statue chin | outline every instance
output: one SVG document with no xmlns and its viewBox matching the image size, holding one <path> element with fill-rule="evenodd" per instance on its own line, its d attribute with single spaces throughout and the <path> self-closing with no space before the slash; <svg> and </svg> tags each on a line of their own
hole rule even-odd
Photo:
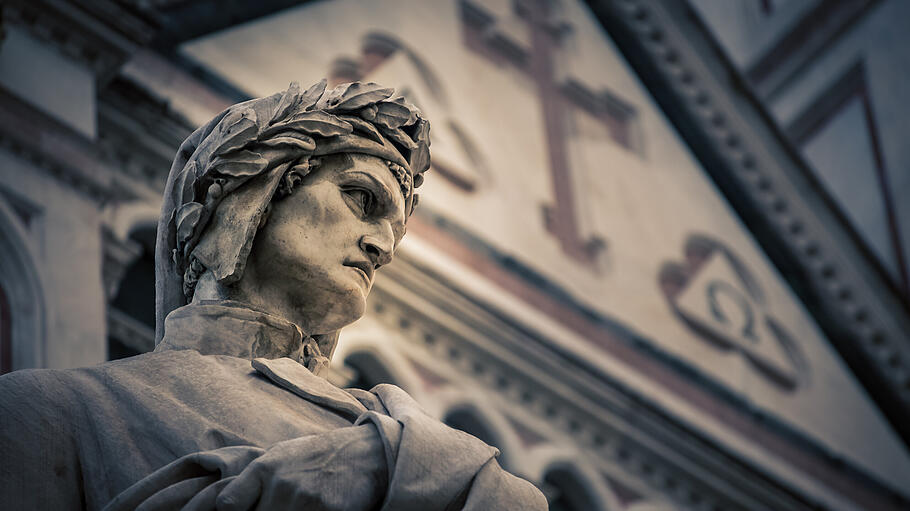
<svg viewBox="0 0 910 511">
<path fill-rule="evenodd" d="M 337 331 L 360 319 L 364 315 L 366 308 L 366 297 L 358 291 L 343 293 L 336 300 L 332 300 L 320 315 L 309 316 L 311 319 L 303 324 L 298 324 L 302 330 L 311 335 L 322 335 Z M 296 323 L 293 318 L 283 318 Z"/>
<path fill-rule="evenodd" d="M 287 285 L 282 293 L 273 293 L 258 294 L 245 292 L 251 282 L 242 282 L 230 287 L 225 291 L 212 294 L 197 293 L 194 299 L 199 298 L 207 302 L 226 300 L 246 305 L 252 309 L 261 311 L 280 318 L 296 325 L 307 335 L 323 335 L 337 331 L 361 318 L 365 314 L 368 291 L 357 285 L 335 280 L 314 282 L 311 280 Z"/>
</svg>

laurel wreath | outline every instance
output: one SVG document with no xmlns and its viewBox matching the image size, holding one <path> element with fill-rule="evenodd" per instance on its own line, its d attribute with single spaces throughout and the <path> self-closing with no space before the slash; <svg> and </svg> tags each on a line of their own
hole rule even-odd
<svg viewBox="0 0 910 511">
<path fill-rule="evenodd" d="M 405 199 L 423 182 L 423 174 L 429 166 L 429 123 L 420 117 L 419 109 L 402 97 L 391 97 L 395 90 L 369 82 L 365 83 L 355 82 L 326 90 L 326 81 L 322 81 L 302 92 L 296 81 L 285 91 L 266 99 L 276 104 L 269 119 L 259 119 L 253 107 L 230 109 L 201 143 L 175 180 L 172 191 L 174 204 L 179 204 L 172 219 L 176 237 L 173 256 L 177 271 L 183 275 L 184 265 L 222 198 L 252 178 L 271 168 L 284 164 L 300 178 L 310 171 L 310 160 L 319 140 L 355 133 L 382 144 L 384 137 L 398 147 L 402 154 L 407 155 L 413 177 L 399 165 L 389 165 L 402 187 Z M 416 194 L 411 202 L 411 212 L 417 201 Z"/>
</svg>

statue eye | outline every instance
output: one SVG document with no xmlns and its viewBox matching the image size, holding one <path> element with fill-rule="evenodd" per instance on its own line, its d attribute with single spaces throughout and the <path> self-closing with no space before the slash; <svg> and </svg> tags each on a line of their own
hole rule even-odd
<svg viewBox="0 0 910 511">
<path fill-rule="evenodd" d="M 375 211 L 377 204 L 377 202 L 373 193 L 367 190 L 360 188 L 345 189 L 345 193 L 354 200 L 365 216 L 371 216 Z"/>
</svg>

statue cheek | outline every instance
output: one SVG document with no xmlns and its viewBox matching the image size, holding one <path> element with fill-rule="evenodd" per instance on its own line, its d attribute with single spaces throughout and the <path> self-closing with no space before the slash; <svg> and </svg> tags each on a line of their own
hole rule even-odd
<svg viewBox="0 0 910 511">
<path fill-rule="evenodd" d="M 351 229 L 355 226 L 360 223 L 360 220 L 348 204 L 342 199 L 325 204 L 325 208 L 321 208 L 319 221 L 327 225 L 331 225 L 333 229 Z"/>
</svg>

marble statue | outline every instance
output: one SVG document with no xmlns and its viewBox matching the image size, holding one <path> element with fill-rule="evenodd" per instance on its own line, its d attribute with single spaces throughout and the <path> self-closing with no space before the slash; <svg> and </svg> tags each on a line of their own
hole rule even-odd
<svg viewBox="0 0 910 511">
<path fill-rule="evenodd" d="M 323 378 L 341 328 L 362 316 L 376 270 L 390 262 L 419 197 L 414 193 L 429 165 L 429 124 L 412 104 L 377 84 L 357 82 L 326 90 L 325 80 L 303 91 L 295 83 L 282 93 L 232 106 L 195 132 L 180 146 L 167 182 L 156 248 L 156 349 L 151 353 L 81 369 L 16 371 L 0 378 L 0 509 L 124 509 L 489 510 L 544 510 L 547 502 L 533 485 L 499 468 L 496 449 L 425 414 L 407 394 L 393 385 L 379 385 L 370 391 L 338 389 Z"/>
</svg>

